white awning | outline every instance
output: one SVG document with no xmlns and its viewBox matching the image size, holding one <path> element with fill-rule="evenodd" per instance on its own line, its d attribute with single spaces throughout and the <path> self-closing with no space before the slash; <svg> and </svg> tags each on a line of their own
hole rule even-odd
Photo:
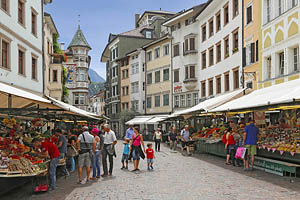
<svg viewBox="0 0 300 200">
<path fill-rule="evenodd" d="M 0 83 L 0 108 L 8 108 L 10 103 L 10 108 L 23 108 L 30 107 L 36 104 L 38 104 L 40 109 L 41 108 L 57 108 L 56 106 L 52 105 L 50 101 L 42 97 L 26 91 L 3 83 Z"/>
<path fill-rule="evenodd" d="M 144 124 L 149 120 L 153 118 L 153 116 L 138 116 L 126 122 L 127 125 L 132 124 L 136 125 L 140 124 Z"/>
<path fill-rule="evenodd" d="M 157 124 L 162 121 L 163 121 L 169 117 L 166 115 L 162 115 L 160 116 L 155 116 L 144 123 L 147 124 Z"/>
<path fill-rule="evenodd" d="M 227 103 L 215 109 L 211 110 L 211 112 L 219 112 L 239 110 L 257 107 L 259 107 L 284 103 L 294 102 L 295 101 L 300 100 L 300 79 L 298 79 L 276 85 L 261 89 L 256 90 L 249 94 Z"/>
</svg>

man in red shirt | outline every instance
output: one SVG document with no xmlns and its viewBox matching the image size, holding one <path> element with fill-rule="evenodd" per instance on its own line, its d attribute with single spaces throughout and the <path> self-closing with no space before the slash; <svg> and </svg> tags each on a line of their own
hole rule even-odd
<svg viewBox="0 0 300 200">
<path fill-rule="evenodd" d="M 51 181 L 49 190 L 54 190 L 56 186 L 56 169 L 57 167 L 60 154 L 58 149 L 56 145 L 52 143 L 48 142 L 42 142 L 38 139 L 34 139 L 32 143 L 36 149 L 41 149 L 41 151 L 43 152 L 39 153 L 39 157 L 45 158 L 49 158 L 51 159 L 50 164 L 50 179 Z"/>
<path fill-rule="evenodd" d="M 150 167 L 153 171 L 153 159 L 155 158 L 154 153 L 154 151 L 152 147 L 152 143 L 148 143 L 147 146 L 148 148 L 146 150 L 147 162 L 148 166 L 148 170 L 150 170 Z"/>
</svg>

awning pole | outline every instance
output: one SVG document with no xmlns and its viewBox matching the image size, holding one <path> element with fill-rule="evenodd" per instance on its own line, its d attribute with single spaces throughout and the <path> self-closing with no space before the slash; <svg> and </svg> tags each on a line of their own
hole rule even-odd
<svg viewBox="0 0 300 200">
<path fill-rule="evenodd" d="M 10 93 L 8 96 L 8 108 L 12 108 L 12 95 Z"/>
</svg>

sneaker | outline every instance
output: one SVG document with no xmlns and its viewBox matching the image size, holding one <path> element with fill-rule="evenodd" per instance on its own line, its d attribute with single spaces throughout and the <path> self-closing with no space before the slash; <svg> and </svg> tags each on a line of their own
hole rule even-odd
<svg viewBox="0 0 300 200">
<path fill-rule="evenodd" d="M 154 169 L 153 166 L 151 166 L 149 167 L 153 170 Z"/>
<path fill-rule="evenodd" d="M 102 174 L 101 177 L 107 177 L 109 175 L 107 174 Z"/>
<path fill-rule="evenodd" d="M 112 176 L 112 173 L 109 173 L 109 176 Z"/>
<path fill-rule="evenodd" d="M 150 167 L 148 167 L 147 170 L 150 171 Z"/>
<path fill-rule="evenodd" d="M 125 169 L 124 165 L 121 169 L 121 170 Z"/>
<path fill-rule="evenodd" d="M 246 171 L 249 171 L 249 168 L 245 168 L 242 170 Z"/>
</svg>

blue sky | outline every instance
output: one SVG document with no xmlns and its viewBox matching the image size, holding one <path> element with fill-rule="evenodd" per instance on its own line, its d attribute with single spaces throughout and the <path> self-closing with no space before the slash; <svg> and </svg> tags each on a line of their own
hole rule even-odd
<svg viewBox="0 0 300 200">
<path fill-rule="evenodd" d="M 78 15 L 80 14 L 81 27 L 87 40 L 92 48 L 89 55 L 93 58 L 90 67 L 96 71 L 105 79 L 105 64 L 100 62 L 100 56 L 107 43 L 109 33 L 115 33 L 115 34 L 127 31 L 134 28 L 134 16 L 137 12 L 141 14 L 146 10 L 159 10 L 160 8 L 167 11 L 178 12 L 184 9 L 187 9 L 206 1 L 207 0 L 53 0 L 53 3 L 46 6 L 46 12 L 52 15 L 60 35 L 60 42 L 65 42 L 66 49 L 77 29 L 78 23 Z"/>
</svg>

